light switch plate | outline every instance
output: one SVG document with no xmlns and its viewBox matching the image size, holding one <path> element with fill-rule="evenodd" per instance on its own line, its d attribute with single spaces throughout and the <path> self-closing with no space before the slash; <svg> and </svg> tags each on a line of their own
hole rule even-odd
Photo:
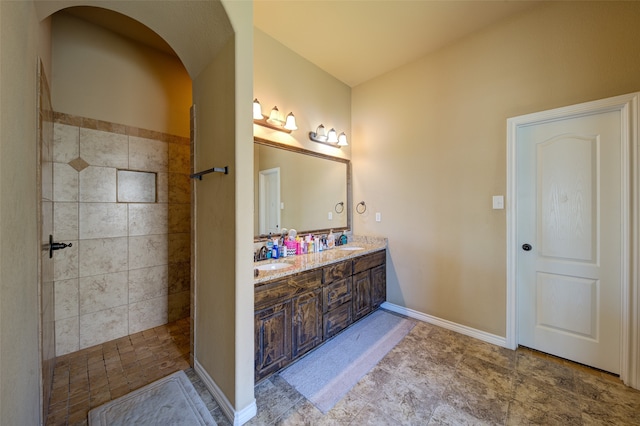
<svg viewBox="0 0 640 426">
<path fill-rule="evenodd" d="M 328 212 L 328 220 L 332 220 L 332 212 Z"/>
<path fill-rule="evenodd" d="M 375 214 L 375 218 L 376 222 L 381 222 L 381 214 L 382 213 L 378 212 Z"/>
<path fill-rule="evenodd" d="M 493 209 L 504 209 L 504 196 L 500 195 L 498 196 L 494 196 L 492 197 Z"/>
</svg>

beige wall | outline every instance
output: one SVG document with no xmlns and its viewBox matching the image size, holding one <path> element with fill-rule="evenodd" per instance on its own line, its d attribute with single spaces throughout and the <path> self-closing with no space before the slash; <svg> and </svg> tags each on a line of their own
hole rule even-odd
<svg viewBox="0 0 640 426">
<path fill-rule="evenodd" d="M 213 173 L 194 183 L 196 240 L 195 244 L 196 320 L 196 358 L 214 380 L 236 411 L 236 415 L 246 409 L 250 410 L 255 401 L 253 390 L 254 383 L 252 252 L 253 148 L 251 134 L 252 71 L 253 67 L 252 2 L 225 1 L 223 4 L 234 33 L 211 62 L 193 81 L 196 116 L 195 159 L 194 167 L 196 171 L 217 167 L 229 166 L 229 174 Z"/>
<path fill-rule="evenodd" d="M 204 130 L 197 124 L 194 171 L 206 170 L 215 167 L 230 166 L 229 176 L 219 173 L 207 175 L 200 181 L 194 182 L 195 202 L 195 226 L 199 231 L 195 241 L 196 271 L 195 279 L 196 287 L 196 358 L 228 397 L 232 398 L 235 379 L 229 372 L 235 368 L 234 325 L 236 299 L 234 258 L 235 254 L 235 227 L 232 220 L 235 204 L 234 178 L 237 174 L 233 149 L 224 140 L 234 140 L 234 128 L 225 124 L 234 121 L 232 91 L 225 91 L 223 85 L 233 86 L 234 81 L 232 59 L 234 52 L 234 43 L 230 42 L 211 65 L 203 71 L 199 79 L 194 80 L 194 91 L 198 93 L 194 98 L 196 110 L 196 124 L 210 120 L 216 125 Z M 212 324 L 227 324 L 227 327 L 211 327 Z"/>
<path fill-rule="evenodd" d="M 246 421 L 255 405 L 254 392 L 254 299 L 252 254 L 253 250 L 252 238 L 253 172 L 253 148 L 252 137 L 251 102 L 253 98 L 253 72 L 254 68 L 253 49 L 253 2 L 240 2 L 233 0 L 222 0 L 224 8 L 233 27 L 235 48 L 234 59 L 234 110 L 235 140 L 226 142 L 234 151 L 236 172 L 235 179 L 235 209 L 233 213 L 235 220 L 235 256 L 234 260 L 235 270 L 235 335 L 233 340 L 235 351 L 235 368 L 233 372 L 235 381 L 234 402 L 237 411 L 244 412 Z M 220 258 L 219 267 L 224 268 L 229 266 Z"/>
<path fill-rule="evenodd" d="M 36 96 L 38 40 L 46 40 L 46 36 L 41 36 L 32 2 L 3 2 L 0 6 L 0 223 L 0 284 L 0 425 L 37 425 L 41 418 L 39 378 L 40 370 L 38 339 L 38 292 L 37 259 L 40 254 L 36 210 Z"/>
<path fill-rule="evenodd" d="M 506 193 L 506 118 L 514 116 L 640 90 L 640 26 L 640 3 L 628 2 L 585 3 L 559 2 L 539 7 L 489 28 L 413 63 L 357 87 L 353 91 L 353 156 L 354 198 L 367 201 L 367 214 L 353 216 L 356 233 L 389 237 L 389 261 L 387 274 L 388 300 L 401 306 L 501 336 L 505 336 L 506 318 L 506 210 L 492 210 L 490 197 Z M 382 212 L 382 222 L 375 223 L 374 212 Z"/>
<path fill-rule="evenodd" d="M 189 110 L 191 103 L 191 80 L 183 64 L 177 58 L 127 39 L 112 32 L 60 11 L 53 15 L 52 33 L 53 41 L 52 55 L 53 67 L 52 93 L 54 110 L 68 114 L 96 119 L 187 137 L 189 136 Z"/>
<path fill-rule="evenodd" d="M 351 155 L 351 147 L 339 149 L 310 141 L 308 135 L 310 131 L 315 131 L 319 124 L 324 124 L 327 130 L 333 127 L 339 132 L 345 131 L 347 138 L 351 138 L 351 89 L 347 86 L 298 55 L 258 29 L 254 27 L 254 66 L 253 71 L 254 95 L 261 103 L 264 115 L 268 115 L 275 104 L 283 115 L 293 112 L 296 118 L 298 129 L 289 134 L 272 130 L 262 126 L 254 125 L 254 135 L 270 140 L 304 148 L 328 155 L 349 159 Z"/>
</svg>

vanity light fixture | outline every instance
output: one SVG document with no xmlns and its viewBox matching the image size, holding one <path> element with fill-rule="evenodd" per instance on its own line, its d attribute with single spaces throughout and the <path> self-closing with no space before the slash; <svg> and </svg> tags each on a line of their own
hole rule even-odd
<svg viewBox="0 0 640 426">
<path fill-rule="evenodd" d="M 275 105 L 268 116 L 263 115 L 261 105 L 257 98 L 253 100 L 253 119 L 254 123 L 271 129 L 281 131 L 287 133 L 291 133 L 292 130 L 297 130 L 297 127 L 295 117 L 291 111 L 287 116 L 285 121 L 283 120 L 279 110 Z"/>
<path fill-rule="evenodd" d="M 309 137 L 312 141 L 329 145 L 335 147 L 340 148 L 348 145 L 347 140 L 346 134 L 342 132 L 338 135 L 335 129 L 331 128 L 328 133 L 325 133 L 325 128 L 321 123 L 315 131 L 309 132 Z"/>
</svg>

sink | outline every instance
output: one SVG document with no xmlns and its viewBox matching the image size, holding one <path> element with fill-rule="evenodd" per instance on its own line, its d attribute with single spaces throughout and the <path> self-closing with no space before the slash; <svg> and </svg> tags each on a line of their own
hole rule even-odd
<svg viewBox="0 0 640 426">
<path fill-rule="evenodd" d="M 360 250 L 364 248 L 362 247 L 353 246 L 349 246 L 347 247 L 339 247 L 339 250 L 352 251 L 356 250 Z"/>
<path fill-rule="evenodd" d="M 261 271 L 272 271 L 284 269 L 289 268 L 294 266 L 293 264 L 287 263 L 282 262 L 280 263 L 274 263 L 259 265 L 254 268 L 257 269 Z"/>
</svg>

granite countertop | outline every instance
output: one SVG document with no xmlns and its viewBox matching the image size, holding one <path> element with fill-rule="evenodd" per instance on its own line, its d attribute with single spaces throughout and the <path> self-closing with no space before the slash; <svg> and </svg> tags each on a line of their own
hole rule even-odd
<svg viewBox="0 0 640 426">
<path fill-rule="evenodd" d="M 258 262 L 254 262 L 254 268 L 260 265 L 279 263 L 284 263 L 292 265 L 286 268 L 274 270 L 258 270 L 258 274 L 254 279 L 254 285 L 302 272 L 345 260 L 355 258 L 367 254 L 386 249 L 387 245 L 387 238 L 364 237 L 354 236 L 347 244 L 317 253 L 284 257 L 274 260 L 267 260 Z M 350 249 L 348 248 L 360 247 L 360 249 Z"/>
</svg>

